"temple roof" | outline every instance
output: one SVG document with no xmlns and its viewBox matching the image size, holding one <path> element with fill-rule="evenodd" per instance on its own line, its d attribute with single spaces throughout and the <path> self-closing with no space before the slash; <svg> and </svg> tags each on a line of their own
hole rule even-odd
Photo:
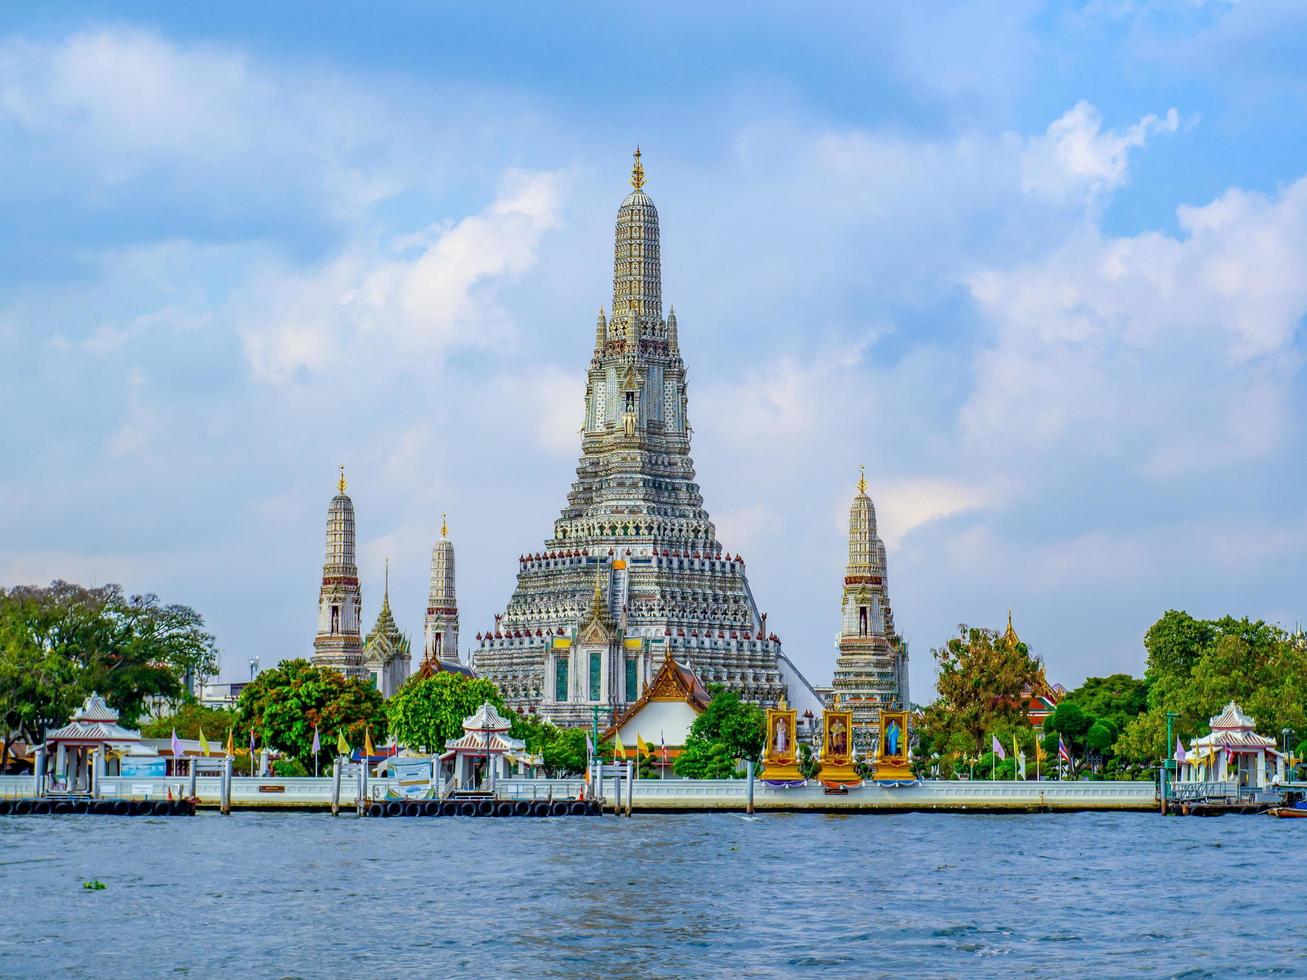
<svg viewBox="0 0 1307 980">
<path fill-rule="evenodd" d="M 92 692 L 77 712 L 72 717 L 72 721 L 97 722 L 118 722 L 119 714 L 108 706 L 102 697 L 97 692 Z"/>
<path fill-rule="evenodd" d="M 388 660 L 396 655 L 409 656 L 410 641 L 399 629 L 393 617 L 388 600 L 388 560 L 387 562 L 386 581 L 383 597 L 383 602 L 374 626 L 367 636 L 365 643 L 365 656 L 369 659 Z"/>
<path fill-rule="evenodd" d="M 474 714 L 464 719 L 462 724 L 465 732 L 507 732 L 511 726 L 510 722 L 500 715 L 494 705 L 489 702 L 484 702 Z"/>
<path fill-rule="evenodd" d="M 702 713 L 711 702 L 711 697 L 689 665 L 680 664 L 668 655 L 658 672 L 646 687 L 640 698 L 618 716 L 602 737 L 607 738 L 624 726 L 651 701 L 683 701 L 688 704 L 698 713 Z"/>
<path fill-rule="evenodd" d="M 1253 731 L 1255 724 L 1254 719 L 1243 713 L 1237 704 L 1232 700 L 1224 708 L 1221 713 L 1210 718 L 1209 722 L 1211 729 L 1228 729 Z"/>
</svg>

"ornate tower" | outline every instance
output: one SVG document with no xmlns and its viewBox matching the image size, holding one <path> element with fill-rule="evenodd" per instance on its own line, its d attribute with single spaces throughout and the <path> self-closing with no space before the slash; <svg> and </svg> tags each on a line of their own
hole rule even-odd
<svg viewBox="0 0 1307 980">
<path fill-rule="evenodd" d="M 393 617 L 388 600 L 388 563 L 387 559 L 383 602 L 375 624 L 366 639 L 363 650 L 365 672 L 372 680 L 376 688 L 387 698 L 395 693 L 408 677 L 411 669 L 411 645 L 408 637 L 401 633 Z"/>
<path fill-rule="evenodd" d="M 837 639 L 838 651 L 833 686 L 843 706 L 853 710 L 855 744 L 861 749 L 869 748 L 881 708 L 907 706 L 907 648 L 895 631 L 887 584 L 885 548 L 877 533 L 874 506 L 866 491 L 865 474 L 860 477 L 850 511 L 848 563 L 844 578 L 840 632 Z"/>
<path fill-rule="evenodd" d="M 453 543 L 449 540 L 447 522 L 442 514 L 440 537 L 433 546 L 431 562 L 429 595 L 424 628 L 424 661 L 448 661 L 459 662 L 459 624 L 455 585 L 455 559 Z"/>
<path fill-rule="evenodd" d="M 477 635 L 474 668 L 497 684 L 513 709 L 536 707 L 544 717 L 561 724 L 589 724 L 596 706 L 608 714 L 634 702 L 670 652 L 679 662 L 691 661 L 704 683 L 720 682 L 750 700 L 770 705 L 780 699 L 793 670 L 754 602 L 741 557 L 723 552 L 695 481 L 687 417 L 686 370 L 679 351 L 676 317 L 662 318 L 659 214 L 644 188 L 645 174 L 637 148 L 629 193 L 618 208 L 615 232 L 611 316 L 599 311 L 585 394 L 581 452 L 577 476 L 544 551 L 520 556 L 516 589 L 492 628 Z"/>
<path fill-rule="evenodd" d="M 334 667 L 347 676 L 361 678 L 365 675 L 360 627 L 361 613 L 361 596 L 355 554 L 355 516 L 351 498 L 345 494 L 347 486 L 342 465 L 338 485 L 338 494 L 330 501 L 326 529 L 326 552 L 321 583 L 317 630 L 312 661 L 316 665 Z"/>
</svg>

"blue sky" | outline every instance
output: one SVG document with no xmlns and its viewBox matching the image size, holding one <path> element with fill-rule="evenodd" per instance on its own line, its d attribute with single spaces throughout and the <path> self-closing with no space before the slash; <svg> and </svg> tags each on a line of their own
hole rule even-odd
<svg viewBox="0 0 1307 980">
<path fill-rule="evenodd" d="M 1300 622 L 1307 557 L 1302 316 L 1307 312 L 1307 10 L 1294 3 L 1104 2 L 1076 4 L 1000 3 L 697 6 L 420 4 L 41 5 L 0 18 L 0 334 L 0 582 L 113 581 L 199 607 L 219 639 L 228 674 L 311 650 L 326 504 L 343 461 L 358 513 L 366 618 L 375 617 L 386 557 L 399 625 L 419 637 L 431 541 L 446 511 L 458 549 L 461 619 L 468 640 L 507 602 L 519 553 L 540 550 L 573 475 L 595 309 L 609 301 L 611 227 L 637 141 L 663 221 L 665 299 L 677 306 L 701 484 L 724 546 L 747 557 L 754 592 L 791 655 L 816 683 L 830 679 L 849 497 L 864 462 L 888 550 L 896 623 L 911 641 L 914 694 L 924 700 L 934 676 L 930 653 L 962 623 L 1001 625 L 1008 611 L 1058 681 L 1142 667 L 1141 632 L 1168 607 Z"/>
</svg>

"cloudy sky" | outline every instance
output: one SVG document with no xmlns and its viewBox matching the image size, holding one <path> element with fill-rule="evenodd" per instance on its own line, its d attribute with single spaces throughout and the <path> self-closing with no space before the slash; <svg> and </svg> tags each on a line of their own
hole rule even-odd
<svg viewBox="0 0 1307 980">
<path fill-rule="evenodd" d="M 662 219 L 665 299 L 677 307 L 701 486 L 725 548 L 746 556 L 754 592 L 791 656 L 815 683 L 830 680 L 850 496 L 864 462 L 888 553 L 896 622 L 912 644 L 914 698 L 925 701 L 934 675 L 930 652 L 963 623 L 1001 625 L 1011 607 L 1019 631 L 1068 687 L 1088 675 L 1143 668 L 1142 631 L 1168 607 L 1299 622 L 1307 570 L 1304 319 L 1307 303 L 1307 9 L 1297 2 L 1105 1 L 1075 4 L 973 3 L 703 5 L 457 4 L 120 4 L 111 19 L 87 3 L 8 8 L 0 28 L 0 583 L 112 581 L 198 607 L 219 639 L 228 676 L 311 650 L 326 507 L 344 462 L 358 515 L 366 619 L 376 616 L 386 557 L 400 626 L 419 637 L 430 548 L 444 510 L 458 549 L 460 611 L 467 641 L 507 602 L 520 553 L 541 549 L 573 476 L 595 310 L 609 301 L 612 224 L 637 142 Z"/>
</svg>

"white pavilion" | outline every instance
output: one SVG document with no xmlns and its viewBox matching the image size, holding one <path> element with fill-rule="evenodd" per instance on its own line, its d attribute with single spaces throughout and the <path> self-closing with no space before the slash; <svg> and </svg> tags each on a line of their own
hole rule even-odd
<svg viewBox="0 0 1307 980">
<path fill-rule="evenodd" d="M 1275 739 L 1256 733 L 1254 719 L 1243 713 L 1235 701 L 1230 701 L 1220 714 L 1210 719 L 1211 733 L 1193 741 L 1178 767 L 1177 782 L 1235 782 L 1241 790 L 1264 790 L 1270 787 L 1269 771 L 1274 767 L 1274 782 L 1281 783 L 1285 780 L 1285 757 L 1276 748 Z"/>
<path fill-rule="evenodd" d="M 533 775 L 539 761 L 527 754 L 524 741 L 509 736 L 510 722 L 498 713 L 493 704 L 486 702 L 462 723 L 464 733 L 460 738 L 448 740 L 440 757 L 442 775 L 452 772 L 455 788 L 470 789 L 487 785 L 491 772 L 495 780 L 508 778 L 511 769 L 518 770 L 525 775 Z"/>
<path fill-rule="evenodd" d="M 46 769 L 51 777 L 50 792 L 88 792 L 91 784 L 92 752 L 102 753 L 108 773 L 114 774 L 116 762 L 113 755 L 140 750 L 141 737 L 139 732 L 127 729 L 118 724 L 119 716 L 97 693 L 92 692 L 66 725 L 45 735 Z"/>
</svg>

